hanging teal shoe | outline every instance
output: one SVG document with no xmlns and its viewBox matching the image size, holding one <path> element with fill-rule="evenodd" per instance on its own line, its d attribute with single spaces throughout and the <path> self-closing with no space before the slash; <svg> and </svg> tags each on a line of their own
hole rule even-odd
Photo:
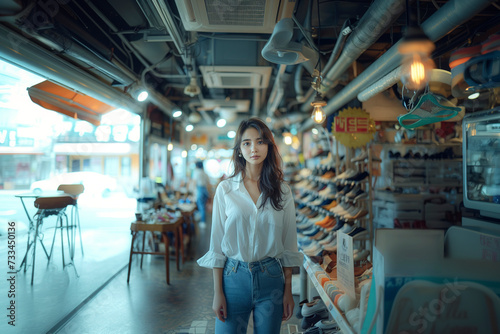
<svg viewBox="0 0 500 334">
<path fill-rule="evenodd" d="M 445 98 L 439 95 L 431 93 L 426 93 L 420 97 L 420 99 L 416 106 L 407 114 L 398 117 L 399 124 L 406 129 L 414 129 L 418 127 L 447 120 L 456 116 L 462 109 L 456 106 Z"/>
</svg>

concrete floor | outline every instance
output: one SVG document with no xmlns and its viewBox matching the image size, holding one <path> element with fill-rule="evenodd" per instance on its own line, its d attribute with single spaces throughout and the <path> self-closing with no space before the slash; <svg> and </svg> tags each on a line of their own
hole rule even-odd
<svg viewBox="0 0 500 334">
<path fill-rule="evenodd" d="M 60 244 L 57 238 L 53 258 L 47 266 L 47 260 L 41 249 L 37 249 L 34 285 L 30 286 L 31 266 L 26 273 L 22 271 L 15 275 L 16 287 L 16 298 L 8 298 L 5 287 L 0 296 L 0 307 L 5 311 L 12 299 L 16 303 L 16 327 L 8 325 L 5 315 L 0 323 L 0 333 L 173 333 L 213 333 L 215 320 L 211 308 L 213 292 L 212 271 L 196 265 L 195 260 L 205 253 L 209 245 L 210 224 L 199 230 L 196 239 L 191 241 L 193 246 L 188 252 L 187 261 L 181 267 L 181 271 L 176 271 L 174 256 L 170 262 L 171 285 L 166 285 L 164 260 L 162 256 L 146 255 L 141 271 L 136 258 L 132 264 L 130 284 L 126 283 L 128 259 L 131 239 L 129 226 L 135 207 L 114 217 L 108 214 L 96 214 L 101 221 L 83 224 L 84 257 L 77 246 L 74 266 L 62 267 Z M 7 236 L 3 234 L 0 238 L 0 267 L 3 283 L 9 276 L 5 266 L 7 262 Z M 17 260 L 19 265 L 26 248 L 26 233 L 17 236 Z M 289 322 L 283 324 L 281 333 L 289 333 L 289 327 L 301 323 L 293 316 Z M 53 230 L 48 230 L 46 240 L 52 241 Z"/>
</svg>

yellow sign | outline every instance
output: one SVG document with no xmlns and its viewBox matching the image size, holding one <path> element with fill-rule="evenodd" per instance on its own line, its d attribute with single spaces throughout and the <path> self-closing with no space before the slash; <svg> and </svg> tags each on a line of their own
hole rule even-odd
<svg viewBox="0 0 500 334">
<path fill-rule="evenodd" d="M 347 147 L 355 148 L 363 146 L 370 142 L 373 138 L 376 131 L 375 128 L 375 123 L 369 116 L 367 112 L 359 108 L 352 108 L 350 107 L 339 112 L 339 115 L 334 118 L 334 122 L 332 125 L 332 132 L 336 139 L 343 145 Z"/>
</svg>

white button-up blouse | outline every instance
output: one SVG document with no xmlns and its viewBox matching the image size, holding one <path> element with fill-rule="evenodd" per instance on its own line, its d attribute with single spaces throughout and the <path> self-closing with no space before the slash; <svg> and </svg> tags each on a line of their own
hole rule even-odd
<svg viewBox="0 0 500 334">
<path fill-rule="evenodd" d="M 303 262 L 303 255 L 298 251 L 296 225 L 295 208 L 292 191 L 287 184 L 282 184 L 283 198 L 283 210 L 276 211 L 268 200 L 263 208 L 259 208 L 263 199 L 263 194 L 259 197 L 256 205 L 245 187 L 240 174 L 232 178 L 223 181 L 217 186 L 213 204 L 211 239 L 209 251 L 197 261 L 200 266 L 210 268 L 223 268 L 227 257 L 246 262 L 252 262 L 262 260 L 267 257 L 279 258 L 283 267 L 301 266 Z"/>
</svg>

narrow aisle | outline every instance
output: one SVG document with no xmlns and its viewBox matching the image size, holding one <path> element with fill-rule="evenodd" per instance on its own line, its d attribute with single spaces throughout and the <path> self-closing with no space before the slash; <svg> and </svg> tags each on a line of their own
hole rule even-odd
<svg viewBox="0 0 500 334">
<path fill-rule="evenodd" d="M 192 247 L 185 264 L 181 268 L 180 272 L 175 269 L 175 258 L 171 256 L 170 286 L 166 284 L 164 258 L 160 256 L 145 256 L 142 270 L 140 270 L 138 256 L 133 260 L 129 285 L 127 281 L 127 268 L 123 270 L 91 300 L 79 310 L 75 314 L 66 324 L 53 331 L 53 333 L 89 333 L 96 334 L 129 333 L 133 334 L 154 333 L 174 334 L 189 333 L 199 333 L 210 334 L 214 333 L 215 319 L 212 311 L 213 283 L 211 270 L 197 266 L 196 260 L 208 250 L 211 226 L 209 221 L 204 228 L 199 228 L 196 238 L 192 240 Z M 290 321 L 282 325 L 282 334 L 289 333 L 288 324 L 297 324 L 301 322 L 293 316 Z"/>
<path fill-rule="evenodd" d="M 72 319 L 61 328 L 53 332 L 63 333 L 183 333 L 182 329 L 189 329 L 193 321 L 207 321 L 199 324 L 206 324 L 213 332 L 214 318 L 211 308 L 212 300 L 212 271 L 199 267 L 195 261 L 208 249 L 210 224 L 205 227 L 199 229 L 196 239 L 192 240 L 193 247 L 180 271 L 176 270 L 174 256 L 170 257 L 170 285 L 166 285 L 164 257 L 160 256 L 145 255 L 142 271 L 139 267 L 139 256 L 135 255 L 133 259 L 129 284 L 127 284 L 127 269 L 122 270 L 119 274 L 90 301 L 77 312 Z M 205 333 L 211 333 L 208 329 Z"/>
</svg>

